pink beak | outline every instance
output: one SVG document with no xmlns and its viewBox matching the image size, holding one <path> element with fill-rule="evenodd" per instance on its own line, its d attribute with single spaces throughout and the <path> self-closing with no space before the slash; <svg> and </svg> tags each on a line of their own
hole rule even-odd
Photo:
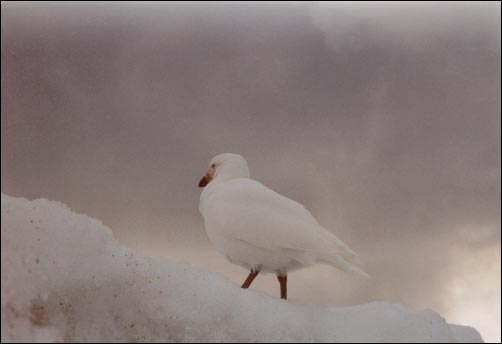
<svg viewBox="0 0 502 344">
<path fill-rule="evenodd" d="M 204 187 L 210 182 L 211 178 L 208 174 L 207 174 L 202 177 L 202 178 L 199 182 L 198 186 L 200 187 Z"/>
</svg>

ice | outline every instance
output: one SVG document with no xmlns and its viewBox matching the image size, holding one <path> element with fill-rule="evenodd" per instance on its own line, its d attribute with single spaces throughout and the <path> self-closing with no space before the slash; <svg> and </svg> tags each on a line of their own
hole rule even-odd
<svg viewBox="0 0 502 344">
<path fill-rule="evenodd" d="M 443 318 L 431 310 L 414 310 L 400 305 L 378 302 L 345 308 L 324 308 L 303 306 L 249 290 L 244 290 L 223 277 L 183 262 L 179 263 L 163 258 L 147 258 L 120 244 L 113 238 L 111 230 L 97 220 L 73 212 L 61 203 L 42 199 L 31 201 L 2 194 L 1 240 L 1 342 L 43 341 L 114 342 L 344 342 L 415 342 L 451 342 L 482 341 L 477 331 L 472 328 L 447 324 Z"/>
</svg>

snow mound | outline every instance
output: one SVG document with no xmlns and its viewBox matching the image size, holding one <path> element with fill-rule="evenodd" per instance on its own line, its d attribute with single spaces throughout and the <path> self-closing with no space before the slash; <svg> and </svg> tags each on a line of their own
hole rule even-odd
<svg viewBox="0 0 502 344">
<path fill-rule="evenodd" d="M 248 290 L 244 291 L 224 278 L 204 270 L 195 268 L 186 263 L 176 263 L 166 259 L 155 259 L 144 257 L 118 243 L 113 237 L 110 229 L 97 220 L 74 213 L 63 204 L 42 199 L 31 201 L 1 194 L 1 342 L 42 342 L 46 341 L 111 342 L 361 342 L 443 342 L 482 341 L 477 331 L 471 328 L 447 324 L 442 317 L 430 310 L 416 311 L 399 305 L 378 302 L 346 308 L 329 309 L 301 306 Z"/>
</svg>

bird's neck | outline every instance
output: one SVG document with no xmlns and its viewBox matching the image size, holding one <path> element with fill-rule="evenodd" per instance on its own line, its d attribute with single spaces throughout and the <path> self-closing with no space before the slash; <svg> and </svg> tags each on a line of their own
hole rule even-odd
<svg viewBox="0 0 502 344">
<path fill-rule="evenodd" d="M 249 170 L 246 165 L 236 164 L 231 164 L 221 167 L 216 173 L 213 180 L 210 182 L 216 184 L 227 181 L 232 179 L 241 178 L 250 178 Z"/>
<path fill-rule="evenodd" d="M 208 200 L 218 191 L 218 186 L 226 182 L 239 178 L 249 178 L 250 176 L 247 166 L 239 165 L 230 165 L 224 166 L 218 170 L 214 177 L 208 184 L 204 189 L 201 194 L 199 209 L 202 214 L 204 214 Z"/>
</svg>

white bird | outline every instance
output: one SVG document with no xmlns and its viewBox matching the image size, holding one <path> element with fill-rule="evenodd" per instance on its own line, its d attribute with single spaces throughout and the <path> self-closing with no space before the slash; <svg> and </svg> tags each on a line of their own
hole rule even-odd
<svg viewBox="0 0 502 344">
<path fill-rule="evenodd" d="M 275 192 L 259 182 L 251 179 L 246 161 L 238 154 L 225 153 L 217 156 L 212 159 L 204 176 L 199 183 L 199 187 L 206 187 L 201 194 L 199 208 L 204 220 L 206 231 L 210 240 L 217 250 L 227 258 L 230 262 L 250 270 L 249 275 L 241 287 L 248 288 L 258 273 L 275 273 L 279 281 L 282 299 L 287 299 L 287 272 L 319 263 L 328 264 L 359 276 L 370 277 L 362 268 L 354 252 L 343 242 L 329 231 L 322 227 L 309 211 L 297 202 Z"/>
</svg>

